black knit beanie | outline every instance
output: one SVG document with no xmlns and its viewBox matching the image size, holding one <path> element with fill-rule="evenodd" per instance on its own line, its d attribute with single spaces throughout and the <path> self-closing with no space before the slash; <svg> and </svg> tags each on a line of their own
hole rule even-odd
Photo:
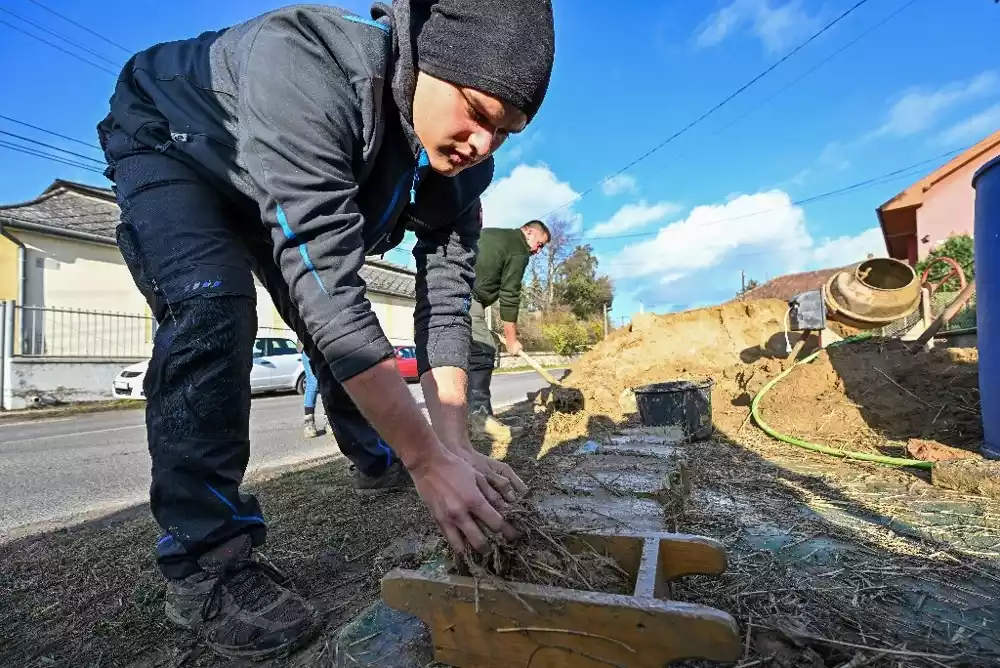
<svg viewBox="0 0 1000 668">
<path fill-rule="evenodd" d="M 554 30 L 551 0 L 439 0 L 432 4 L 429 18 L 420 31 L 417 40 L 417 65 L 419 69 L 437 78 L 487 93 L 518 108 L 531 120 L 541 105 L 548 87 L 554 58 Z"/>
</svg>

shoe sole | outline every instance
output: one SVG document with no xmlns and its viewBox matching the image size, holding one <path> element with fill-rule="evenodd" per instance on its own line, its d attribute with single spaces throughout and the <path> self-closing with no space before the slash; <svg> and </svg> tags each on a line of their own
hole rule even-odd
<svg viewBox="0 0 1000 668">
<path fill-rule="evenodd" d="M 309 626 L 305 631 L 289 642 L 278 647 L 259 650 L 236 650 L 218 646 L 199 636 L 199 640 L 216 654 L 225 658 L 249 660 L 255 662 L 285 657 L 301 649 L 312 642 L 323 627 L 323 616 L 314 610 Z M 182 618 L 178 618 L 167 612 L 166 617 L 173 623 L 192 632 L 197 633 L 191 624 Z"/>
<path fill-rule="evenodd" d="M 323 628 L 320 615 L 314 614 L 310 627 L 294 639 L 286 644 L 273 649 L 253 651 L 235 651 L 209 646 L 214 652 L 226 658 L 248 660 L 252 662 L 257 662 L 286 657 L 302 649 L 311 643 Z"/>
</svg>

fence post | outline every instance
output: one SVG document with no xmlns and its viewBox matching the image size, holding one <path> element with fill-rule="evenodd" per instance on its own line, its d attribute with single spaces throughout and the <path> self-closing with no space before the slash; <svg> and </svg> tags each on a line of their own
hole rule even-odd
<svg viewBox="0 0 1000 668">
<path fill-rule="evenodd" d="M 14 330 L 15 310 L 13 301 L 0 301 L 0 404 L 4 410 L 13 410 L 13 385 L 12 362 L 14 347 Z"/>
</svg>

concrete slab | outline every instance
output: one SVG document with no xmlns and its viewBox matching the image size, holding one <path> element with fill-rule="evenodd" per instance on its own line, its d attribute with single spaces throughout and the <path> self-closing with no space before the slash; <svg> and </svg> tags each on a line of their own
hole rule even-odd
<svg viewBox="0 0 1000 668">
<path fill-rule="evenodd" d="M 337 639 L 335 668 L 425 668 L 433 662 L 433 648 L 429 630 L 419 618 L 394 610 L 380 600 L 367 609 L 355 620 L 343 628 Z"/>
<path fill-rule="evenodd" d="M 645 443 L 627 440 L 600 446 L 595 454 L 614 455 L 633 455 L 638 457 L 667 459 L 676 456 L 680 451 L 678 447 L 662 443 Z"/>
<path fill-rule="evenodd" d="M 665 530 L 663 511 L 661 505 L 654 500 L 629 497 L 616 498 L 599 495 L 584 497 L 565 494 L 552 494 L 539 499 L 539 507 L 541 511 L 551 515 L 571 530 L 619 529 L 627 528 L 639 531 L 660 531 Z"/>
<path fill-rule="evenodd" d="M 597 454 L 583 459 L 570 471 L 559 479 L 560 486 L 566 491 L 591 495 L 603 491 L 615 496 L 637 495 L 646 496 L 661 494 L 671 489 L 671 481 L 677 477 L 678 462 L 676 458 L 652 458 L 626 454 L 603 453 L 599 450 Z"/>
</svg>

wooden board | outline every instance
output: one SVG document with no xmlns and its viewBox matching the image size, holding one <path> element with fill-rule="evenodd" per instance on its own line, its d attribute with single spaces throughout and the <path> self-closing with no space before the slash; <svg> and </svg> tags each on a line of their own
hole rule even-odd
<svg viewBox="0 0 1000 668">
<path fill-rule="evenodd" d="M 382 597 L 388 605 L 418 616 L 431 630 L 436 660 L 460 668 L 658 668 L 682 659 L 704 659 L 728 662 L 737 660 L 742 652 L 738 627 L 731 616 L 719 610 L 694 604 L 511 583 L 508 590 L 462 576 L 445 576 L 398 570 L 388 573 L 382 580 Z"/>
<path fill-rule="evenodd" d="M 566 546 L 572 551 L 594 550 L 612 557 L 632 579 L 635 595 L 628 596 L 515 583 L 490 584 L 467 577 L 395 569 L 382 579 L 382 597 L 388 605 L 421 618 L 431 630 L 437 660 L 459 668 L 661 668 L 670 662 L 686 659 L 736 661 L 741 651 L 738 626 L 731 616 L 722 611 L 699 605 L 665 600 L 671 580 L 690 574 L 721 574 L 726 568 L 726 553 L 721 543 L 707 537 L 664 533 L 637 533 L 629 534 L 586 534 L 577 536 Z"/>
</svg>

